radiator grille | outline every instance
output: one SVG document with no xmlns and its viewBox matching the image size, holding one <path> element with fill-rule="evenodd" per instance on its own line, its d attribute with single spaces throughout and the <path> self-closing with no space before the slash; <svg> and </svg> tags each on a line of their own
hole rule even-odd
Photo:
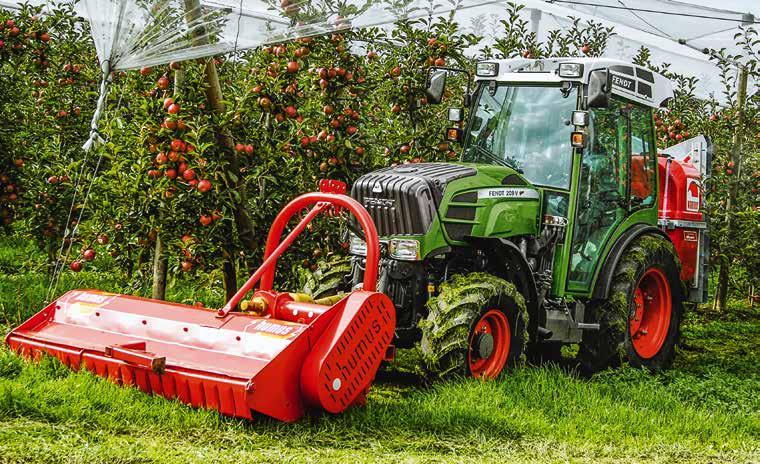
<svg viewBox="0 0 760 464">
<path fill-rule="evenodd" d="M 411 165 L 405 165 L 386 168 L 364 175 L 355 182 L 350 195 L 359 201 L 368 210 L 381 236 L 402 235 L 421 235 L 427 232 L 434 219 L 446 186 L 450 181 L 475 174 L 475 169 L 465 166 L 443 163 L 423 163 Z"/>
</svg>

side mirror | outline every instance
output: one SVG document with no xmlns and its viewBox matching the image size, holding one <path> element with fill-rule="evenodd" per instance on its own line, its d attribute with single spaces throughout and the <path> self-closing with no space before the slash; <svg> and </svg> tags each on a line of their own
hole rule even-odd
<svg viewBox="0 0 760 464">
<path fill-rule="evenodd" d="M 589 78 L 589 82 L 587 86 L 587 108 L 608 108 L 611 95 L 611 76 L 607 70 L 603 69 L 604 70 L 595 70 L 590 73 Z"/>
<path fill-rule="evenodd" d="M 438 69 L 436 69 L 430 74 L 427 82 L 427 86 L 425 90 L 429 104 L 440 104 L 442 100 L 446 85 L 447 71 Z"/>
<path fill-rule="evenodd" d="M 448 109 L 448 120 L 451 122 L 458 123 L 463 121 L 464 119 L 464 112 L 463 108 L 458 108 L 454 107 Z"/>
</svg>

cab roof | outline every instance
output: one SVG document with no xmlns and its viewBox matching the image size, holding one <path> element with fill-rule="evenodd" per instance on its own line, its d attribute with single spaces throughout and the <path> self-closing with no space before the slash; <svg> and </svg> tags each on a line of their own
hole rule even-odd
<svg viewBox="0 0 760 464">
<path fill-rule="evenodd" d="M 526 83 L 558 83 L 565 81 L 588 83 L 590 73 L 595 70 L 607 69 L 611 75 L 612 87 L 612 93 L 642 104 L 652 107 L 663 107 L 673 95 L 672 85 L 669 79 L 660 74 L 641 66 L 619 60 L 604 58 L 595 58 L 563 57 L 561 58 L 533 59 L 518 58 L 499 60 L 484 60 L 480 62 L 496 63 L 498 67 L 496 76 L 482 76 L 476 75 L 476 81 L 488 81 Z M 583 66 L 582 75 L 575 78 L 559 77 L 559 63 L 578 63 Z"/>
</svg>

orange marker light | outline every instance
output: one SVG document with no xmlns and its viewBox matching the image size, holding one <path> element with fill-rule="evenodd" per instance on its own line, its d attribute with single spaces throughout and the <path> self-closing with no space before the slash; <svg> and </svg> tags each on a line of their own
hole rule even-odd
<svg viewBox="0 0 760 464">
<path fill-rule="evenodd" d="M 571 135 L 571 146 L 578 148 L 584 148 L 586 145 L 586 141 L 585 132 L 575 131 Z"/>
<path fill-rule="evenodd" d="M 446 129 L 446 136 L 447 140 L 457 142 L 461 142 L 462 138 L 462 130 L 458 128 L 454 127 L 453 127 Z"/>
</svg>

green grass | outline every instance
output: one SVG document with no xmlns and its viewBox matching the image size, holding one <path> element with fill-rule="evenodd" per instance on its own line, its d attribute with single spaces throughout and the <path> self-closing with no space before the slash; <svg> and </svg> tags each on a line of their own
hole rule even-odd
<svg viewBox="0 0 760 464">
<path fill-rule="evenodd" d="M 121 388 L 88 373 L 72 373 L 50 358 L 38 363 L 24 361 L 6 349 L 0 348 L 0 463 L 56 462 L 109 463 L 180 462 L 506 462 L 760 462 L 760 319 L 749 309 L 742 318 L 720 318 L 713 314 L 691 314 L 684 326 L 682 347 L 673 370 L 655 376 L 630 368 L 602 373 L 588 380 L 579 377 L 571 370 L 553 365 L 519 368 L 495 382 L 463 381 L 426 385 L 413 373 L 419 360 L 413 351 L 403 352 L 397 365 L 382 372 L 365 406 L 336 417 L 315 412 L 293 425 L 266 419 L 250 422 L 223 418 L 214 412 L 197 410 L 129 388 Z M 43 272 L 9 268 L 10 272 L 0 276 L 0 303 L 9 325 L 41 308 L 47 288 Z M 126 285 L 111 273 L 100 271 L 64 276 L 62 289 L 80 286 L 117 290 Z M 202 282 L 185 280 L 174 283 L 170 295 L 177 301 L 203 297 L 213 302 L 222 298 Z M 0 249 L 0 266 L 14 261 L 7 250 Z"/>
</svg>

